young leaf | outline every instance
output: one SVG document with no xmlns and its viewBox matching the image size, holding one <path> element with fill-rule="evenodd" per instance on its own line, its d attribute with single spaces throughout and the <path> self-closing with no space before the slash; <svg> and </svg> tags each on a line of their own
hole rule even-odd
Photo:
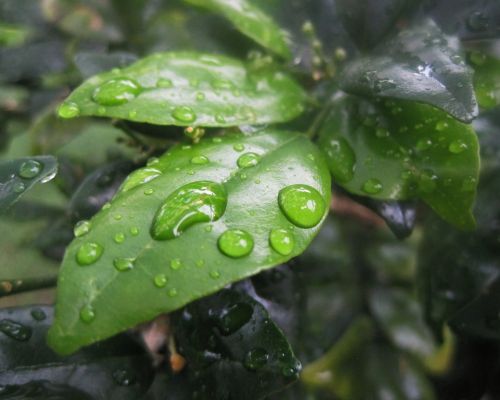
<svg viewBox="0 0 500 400">
<path fill-rule="evenodd" d="M 318 150 L 306 137 L 297 133 L 270 131 L 247 137 L 233 136 L 201 141 L 198 145 L 177 147 L 149 165 L 132 173 L 123 184 L 110 206 L 105 206 L 90 222 L 81 224 L 76 229 L 77 237 L 67 249 L 59 279 L 56 319 L 49 336 L 51 347 L 62 353 L 70 353 L 82 346 L 110 336 L 156 316 L 160 313 L 173 311 L 196 299 L 214 292 L 233 282 L 284 262 L 302 252 L 316 234 L 328 211 L 330 195 L 330 179 L 326 164 Z M 115 318 L 105 317 L 110 310 Z"/>
<path fill-rule="evenodd" d="M 470 229 L 475 225 L 472 211 L 479 171 L 479 159 L 477 138 L 472 128 L 447 116 L 442 112 L 427 105 L 407 102 L 387 102 L 383 108 L 377 111 L 367 104 L 347 98 L 339 101 L 322 127 L 320 142 L 326 154 L 331 172 L 337 183 L 352 193 L 383 200 L 402 200 L 421 198 L 445 220 L 463 229 Z"/>
<path fill-rule="evenodd" d="M 160 53 L 149 56 L 125 68 L 100 74 L 86 81 L 72 93 L 59 109 L 59 115 L 64 118 L 80 116 L 104 116 L 160 125 L 225 127 L 243 124 L 258 124 L 289 121 L 302 113 L 304 107 L 305 95 L 301 88 L 287 75 L 271 66 L 254 69 L 237 60 L 223 56 L 183 52 L 185 53 Z"/>
<path fill-rule="evenodd" d="M 262 305 L 247 295 L 233 290 L 222 290 L 213 296 L 189 305 L 174 321 L 175 330 L 180 353 L 187 359 L 193 386 L 200 388 L 199 398 L 213 399 L 234 398 L 244 400 L 262 399 L 274 392 L 279 391 L 297 379 L 301 366 L 294 354 L 284 334 L 270 318 L 268 313 Z"/>
<path fill-rule="evenodd" d="M 0 213 L 3 213 L 14 203 L 28 190 L 38 183 L 42 183 L 46 182 L 54 177 L 57 171 L 57 162 L 55 158 L 51 156 L 38 156 L 34 157 L 21 158 L 9 161 L 0 162 Z"/>
<path fill-rule="evenodd" d="M 425 20 L 401 32 L 394 38 L 378 46 L 372 54 L 357 59 L 345 66 L 340 86 L 346 91 L 357 95 L 385 97 L 412 100 L 433 105 L 445 111 L 463 122 L 470 122 L 478 113 L 477 103 L 474 94 L 471 72 L 461 57 L 458 39 L 445 36 L 432 20 Z"/>
<path fill-rule="evenodd" d="M 290 58 L 291 53 L 286 40 L 285 34 L 267 14 L 248 0 L 184 0 L 188 3 L 207 8 L 222 15 L 226 18 L 240 31 L 264 47 L 285 58 Z"/>
</svg>

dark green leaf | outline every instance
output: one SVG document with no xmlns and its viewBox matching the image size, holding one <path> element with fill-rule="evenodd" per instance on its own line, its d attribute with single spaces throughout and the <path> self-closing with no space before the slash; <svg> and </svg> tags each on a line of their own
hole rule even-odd
<svg viewBox="0 0 500 400">
<path fill-rule="evenodd" d="M 231 290 L 223 290 L 215 295 L 190 305 L 178 316 L 174 326 L 181 354 L 187 358 L 194 385 L 198 388 L 198 399 L 224 399 L 235 398 L 243 400 L 254 400 L 261 399 L 273 392 L 281 390 L 296 379 L 301 368 L 300 363 L 295 357 L 286 338 L 261 304 L 244 294 Z"/>
<path fill-rule="evenodd" d="M 147 391 L 152 381 L 153 372 L 150 360 L 143 350 L 132 340 L 125 336 L 119 336 L 88 348 L 70 357 L 60 357 L 45 345 L 45 335 L 52 321 L 52 307 L 42 306 L 6 309 L 0 310 L 0 384 L 3 389 L 0 394 L 1 399 L 20 399 L 33 398 L 27 395 L 38 388 L 38 393 L 45 393 L 48 397 L 32 397 L 48 399 L 71 399 L 75 397 L 63 397 L 64 392 L 68 395 L 78 394 L 82 396 L 77 398 L 99 400 L 135 400 Z"/>
<path fill-rule="evenodd" d="M 321 154 L 306 137 L 296 133 L 270 131 L 246 137 L 238 136 L 205 140 L 194 146 L 179 146 L 129 176 L 112 202 L 92 219 L 89 232 L 75 240 L 68 248 L 60 275 L 56 323 L 51 330 L 50 343 L 58 352 L 69 353 L 80 347 L 151 319 L 160 313 L 175 310 L 198 298 L 216 291 L 231 283 L 286 261 L 302 252 L 316 234 L 328 211 L 330 192 L 330 178 Z M 80 313 L 90 308 L 95 309 L 95 320 L 86 322 L 80 318 Z M 105 318 L 110 306 L 114 309 L 114 318 Z M 298 210 L 305 200 L 308 204 L 308 212 Z M 270 240 L 271 230 L 284 229 L 275 232 Z"/>
<path fill-rule="evenodd" d="M 368 56 L 359 58 L 345 66 L 343 75 L 341 79 L 341 87 L 348 92 L 364 96 L 372 96 L 394 98 L 417 101 L 433 105 L 445 111 L 461 121 L 470 122 L 478 113 L 477 103 L 474 94 L 471 72 L 461 57 L 459 43 L 456 38 L 445 36 L 431 20 L 425 20 L 401 32 L 394 38 L 380 45 Z"/>
<path fill-rule="evenodd" d="M 73 92 L 59 109 L 59 116 L 64 117 L 72 117 L 90 115 L 105 116 L 160 125 L 197 126 L 209 126 L 216 127 L 289 121 L 302 113 L 304 107 L 305 95 L 301 88 L 288 76 L 272 67 L 253 69 L 237 60 L 221 56 L 192 53 L 159 53 L 143 59 L 124 69 L 101 74 L 88 80 Z"/>
<path fill-rule="evenodd" d="M 320 143 L 326 154 L 330 169 L 337 183 L 352 193 L 382 200 L 404 200 L 420 198 L 433 208 L 443 219 L 461 228 L 468 229 L 474 226 L 472 211 L 479 170 L 479 159 L 477 138 L 472 128 L 447 116 L 442 112 L 427 105 L 405 102 L 388 102 L 378 110 L 365 103 L 345 98 L 338 101 L 321 129 Z"/>
<path fill-rule="evenodd" d="M 250 1 L 246 0 L 184 0 L 189 3 L 210 9 L 222 15 L 233 23 L 234 27 L 251 38 L 264 47 L 281 56 L 286 58 L 290 58 L 290 51 L 287 44 L 285 35 L 275 23 L 272 19 Z"/>
<path fill-rule="evenodd" d="M 3 213 L 14 203 L 28 190 L 38 183 L 43 183 L 53 178 L 57 171 L 57 162 L 55 158 L 51 156 L 38 156 L 34 157 L 21 158 L 10 161 L 5 161 L 0 164 L 0 213 Z"/>
</svg>

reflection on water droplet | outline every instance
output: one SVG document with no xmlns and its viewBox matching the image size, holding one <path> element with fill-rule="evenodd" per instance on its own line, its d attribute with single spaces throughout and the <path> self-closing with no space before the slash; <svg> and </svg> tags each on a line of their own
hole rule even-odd
<svg viewBox="0 0 500 400">
<path fill-rule="evenodd" d="M 158 210 L 154 218 L 151 228 L 151 234 L 154 239 L 159 240 L 163 240 L 172 239 L 181 235 L 181 233 L 194 224 L 202 222 L 209 222 L 218 220 L 223 214 L 225 210 L 227 202 L 227 195 L 223 186 L 217 183 L 208 181 L 198 181 L 183 186 L 170 194 Z"/>
<path fill-rule="evenodd" d="M 80 237 L 88 233 L 91 229 L 91 222 L 87 220 L 81 220 L 75 224 L 73 231 L 75 237 Z"/>
<path fill-rule="evenodd" d="M 418 141 L 416 145 L 417 150 L 422 151 L 424 151 L 430 148 L 430 146 L 431 148 L 433 143 L 431 139 L 427 138 L 423 138 Z"/>
<path fill-rule="evenodd" d="M 76 254 L 76 259 L 77 263 L 81 266 L 85 266 L 90 265 L 96 262 L 102 255 L 104 249 L 101 245 L 92 242 L 88 242 L 80 246 Z"/>
<path fill-rule="evenodd" d="M 362 189 L 365 193 L 370 194 L 375 194 L 379 193 L 383 190 L 383 186 L 381 182 L 377 179 L 375 178 L 371 178 L 364 182 Z"/>
<path fill-rule="evenodd" d="M 63 102 L 59 107 L 57 112 L 59 117 L 67 119 L 72 118 L 79 116 L 80 112 L 80 110 L 77 104 L 72 102 Z"/>
<path fill-rule="evenodd" d="M 80 313 L 80 318 L 83 322 L 87 323 L 91 323 L 95 318 L 95 312 L 92 306 L 88 305 L 86 305 L 81 308 Z"/>
<path fill-rule="evenodd" d="M 319 192 L 311 186 L 298 184 L 286 187 L 279 192 L 278 201 L 280 208 L 289 221 L 302 228 L 311 228 L 319 224 L 324 215 L 326 208 L 323 198 Z"/>
<path fill-rule="evenodd" d="M 292 234 L 288 230 L 284 229 L 272 229 L 269 236 L 269 241 L 271 246 L 274 250 L 280 254 L 285 256 L 290 254 L 293 250 L 294 246 L 294 238 Z"/>
<path fill-rule="evenodd" d="M 128 271 L 132 269 L 133 269 L 135 259 L 133 258 L 115 258 L 113 262 L 113 264 L 116 269 L 117 270 L 121 272 Z"/>
<path fill-rule="evenodd" d="M 2 319 L 0 322 L 0 331 L 7 336 L 17 341 L 26 341 L 30 339 L 32 335 L 32 329 L 29 327 L 16 322 L 9 319 Z"/>
<path fill-rule="evenodd" d="M 119 78 L 115 79 L 112 79 L 97 87 L 92 94 L 92 99 L 98 104 L 106 106 L 114 106 L 124 104 L 133 99 L 140 94 L 141 88 L 139 84 L 131 79 Z"/>
<path fill-rule="evenodd" d="M 467 150 L 468 147 L 466 143 L 462 140 L 458 139 L 459 140 L 455 140 L 450 143 L 448 149 L 451 153 L 455 154 L 459 154 L 466 150 Z"/>
<path fill-rule="evenodd" d="M 238 258 L 246 256 L 251 253 L 254 244 L 252 236 L 248 233 L 242 230 L 236 229 L 229 229 L 224 232 L 218 239 L 218 246 L 221 252 L 226 255 L 233 258 Z"/>
<path fill-rule="evenodd" d="M 184 106 L 178 106 L 180 107 L 176 107 L 172 113 L 172 116 L 177 120 L 182 123 L 191 123 L 195 121 L 197 117 L 195 113 L 190 107 Z"/>
<path fill-rule="evenodd" d="M 209 160 L 206 156 L 202 155 L 198 156 L 196 156 L 191 159 L 191 163 L 197 165 L 203 165 L 208 163 L 209 161 Z"/>
<path fill-rule="evenodd" d="M 39 175 L 42 170 L 43 167 L 41 163 L 35 160 L 28 160 L 23 162 L 19 168 L 18 175 L 21 177 L 26 179 L 30 179 L 35 177 Z"/>
<path fill-rule="evenodd" d="M 148 196 L 153 194 L 154 193 L 154 189 L 150 188 L 146 188 L 148 189 L 145 189 L 143 193 L 146 195 L 148 195 Z"/>
<path fill-rule="evenodd" d="M 131 173 L 126 179 L 121 186 L 119 190 L 120 193 L 126 192 L 136 187 L 153 180 L 160 176 L 163 173 L 159 170 L 154 168 L 146 167 L 137 170 Z"/>
<path fill-rule="evenodd" d="M 242 155 L 238 158 L 237 163 L 238 167 L 243 168 L 247 168 L 255 166 L 259 163 L 260 157 L 259 155 L 255 153 L 250 152 Z"/>
<path fill-rule="evenodd" d="M 250 370 L 257 370 L 261 368 L 267 364 L 269 357 L 269 355 L 267 351 L 261 348 L 256 348 L 249 351 L 245 356 L 244 362 L 244 366 Z"/>
<path fill-rule="evenodd" d="M 131 227 L 130 230 L 130 234 L 133 236 L 137 236 L 139 233 L 139 229 L 136 227 Z"/>
<path fill-rule="evenodd" d="M 165 287 L 168 282 L 168 279 L 165 274 L 159 274 L 155 276 L 153 280 L 155 286 L 159 288 L 161 288 Z"/>
</svg>

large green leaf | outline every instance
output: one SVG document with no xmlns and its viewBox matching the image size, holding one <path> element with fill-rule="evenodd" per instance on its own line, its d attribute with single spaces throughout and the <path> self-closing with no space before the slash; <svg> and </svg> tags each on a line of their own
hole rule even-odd
<svg viewBox="0 0 500 400">
<path fill-rule="evenodd" d="M 48 348 L 45 342 L 45 336 L 53 318 L 53 307 L 43 306 L 4 309 L 0 310 L 0 384 L 2 388 L 0 399 L 24 399 L 28 398 L 53 399 L 136 400 L 148 390 L 153 378 L 153 369 L 149 357 L 144 350 L 129 337 L 122 335 L 90 347 L 70 357 L 61 357 Z M 38 396 L 27 396 L 35 392 Z M 83 397 L 73 397 L 77 394 Z"/>
<path fill-rule="evenodd" d="M 222 127 L 243 124 L 255 124 L 286 121 L 295 118 L 304 110 L 305 93 L 289 76 L 271 66 L 253 69 L 239 61 L 228 57 L 194 53 L 159 53 L 143 59 L 121 70 L 115 70 L 98 75 L 86 81 L 72 93 L 59 109 L 59 115 L 63 117 L 72 117 L 88 115 L 105 116 L 161 125 L 198 126 Z"/>
<path fill-rule="evenodd" d="M 456 38 L 445 36 L 432 20 L 425 20 L 401 32 L 394 38 L 380 45 L 369 55 L 357 59 L 345 66 L 341 82 L 341 86 L 345 91 L 364 96 L 376 96 L 412 100 L 430 104 L 442 109 L 461 121 L 470 122 L 478 113 L 477 103 L 474 94 L 471 71 L 464 61 L 461 56 L 459 43 Z"/>
<path fill-rule="evenodd" d="M 474 226 L 472 211 L 479 170 L 479 153 L 477 139 L 472 128 L 449 117 L 441 111 L 427 105 L 400 101 L 390 101 L 379 109 L 372 108 L 369 104 L 345 98 L 335 104 L 332 112 L 322 127 L 320 142 L 325 151 L 331 172 L 337 183 L 352 193 L 384 200 L 400 200 L 420 198 L 433 208 L 443 219 L 461 228 L 470 228 Z"/>
<path fill-rule="evenodd" d="M 326 164 L 316 147 L 304 136 L 296 133 L 269 131 L 247 137 L 235 136 L 205 140 L 194 146 L 179 146 L 128 177 L 109 207 L 105 207 L 90 222 L 90 226 L 78 226 L 79 235 L 67 249 L 59 279 L 56 321 L 49 334 L 51 346 L 61 353 L 66 353 L 155 317 L 159 313 L 172 311 L 198 298 L 216 291 L 230 283 L 281 263 L 301 253 L 313 238 L 328 211 L 330 192 L 330 179 Z"/>
<path fill-rule="evenodd" d="M 198 388 L 198 399 L 221 399 L 232 398 L 244 400 L 252 400 L 261 399 L 273 392 L 279 391 L 297 379 L 301 363 L 296 359 L 284 334 L 272 320 L 264 307 L 249 296 L 233 290 L 223 290 L 213 296 L 187 306 L 174 321 L 174 325 L 180 353 L 187 358 L 193 386 Z"/>
<path fill-rule="evenodd" d="M 264 47 L 281 56 L 286 58 L 290 58 L 290 53 L 284 32 L 276 24 L 271 17 L 266 14 L 249 0 L 185 0 L 186 2 L 210 9 L 222 15 L 232 22 L 237 29 Z"/>
<path fill-rule="evenodd" d="M 43 183 L 53 178 L 57 171 L 57 162 L 55 158 L 51 156 L 38 156 L 17 159 L 0 163 L 0 213 L 4 212 L 14 203 L 18 200 L 21 195 L 38 183 Z"/>
</svg>

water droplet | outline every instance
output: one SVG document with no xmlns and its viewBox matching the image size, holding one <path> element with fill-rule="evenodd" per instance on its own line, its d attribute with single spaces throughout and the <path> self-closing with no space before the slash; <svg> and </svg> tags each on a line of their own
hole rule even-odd
<svg viewBox="0 0 500 400">
<path fill-rule="evenodd" d="M 201 101 L 205 99 L 205 94 L 201 92 L 198 92 L 196 95 L 196 100 Z"/>
<path fill-rule="evenodd" d="M 168 295 L 169 297 L 173 297 L 177 296 L 178 293 L 176 289 L 174 288 L 172 288 L 168 290 Z"/>
<path fill-rule="evenodd" d="M 133 258 L 115 258 L 113 262 L 113 264 L 116 269 L 117 270 L 121 272 L 129 271 L 129 270 L 133 269 L 135 259 Z"/>
<path fill-rule="evenodd" d="M 204 260 L 200 259 L 196 261 L 196 266 L 199 267 L 203 267 L 205 263 Z"/>
<path fill-rule="evenodd" d="M 213 227 L 212 225 L 208 225 L 203 229 L 207 232 L 211 232 L 213 228 Z"/>
<path fill-rule="evenodd" d="M 120 214 L 115 214 L 113 217 L 114 219 L 118 221 L 122 219 L 122 215 Z"/>
<path fill-rule="evenodd" d="M 106 111 L 106 108 L 102 106 L 99 106 L 97 110 L 97 114 L 102 116 L 105 115 Z"/>
<path fill-rule="evenodd" d="M 50 181 L 55 177 L 57 173 L 57 169 L 55 170 L 44 177 L 39 181 L 42 183 L 46 183 Z"/>
<path fill-rule="evenodd" d="M 467 24 L 470 30 L 474 31 L 479 32 L 483 31 L 487 29 L 489 24 L 488 17 L 483 14 L 483 13 L 479 11 L 475 11 L 477 12 L 474 12 L 469 16 L 467 20 Z"/>
<path fill-rule="evenodd" d="M 356 160 L 355 154 L 352 148 L 344 138 L 339 138 L 337 139 L 333 139 L 325 145 L 325 150 L 328 156 L 328 165 L 334 177 L 340 182 L 345 183 L 351 181 L 354 175 Z"/>
<path fill-rule="evenodd" d="M 80 110 L 77 104 L 72 102 L 63 102 L 59 107 L 57 113 L 58 111 L 58 116 L 62 118 L 67 119 L 73 118 L 79 116 L 80 112 Z"/>
<path fill-rule="evenodd" d="M 148 189 L 145 189 L 143 193 L 146 195 L 148 195 L 148 196 L 153 194 L 154 193 L 154 189 L 150 188 L 146 188 Z"/>
<path fill-rule="evenodd" d="M 80 313 L 80 318 L 83 322 L 87 323 L 91 323 L 95 318 L 95 312 L 92 306 L 90 305 L 86 305 L 81 308 Z"/>
<path fill-rule="evenodd" d="M 225 115 L 219 114 L 218 113 L 215 117 L 215 121 L 218 123 L 223 124 L 227 121 L 226 120 L 224 116 Z"/>
<path fill-rule="evenodd" d="M 42 164 L 39 162 L 35 160 L 27 160 L 22 163 L 20 167 L 18 172 L 19 176 L 26 179 L 30 179 L 35 177 L 39 175 L 43 168 Z"/>
<path fill-rule="evenodd" d="M 171 88 L 173 85 L 172 80 L 171 80 L 167 78 L 159 78 L 156 83 L 156 87 L 159 88 Z"/>
<path fill-rule="evenodd" d="M 378 127 L 375 132 L 377 137 L 379 138 L 383 138 L 388 137 L 390 136 L 390 132 L 386 128 L 380 127 Z"/>
<path fill-rule="evenodd" d="M 117 370 L 113 372 L 112 376 L 116 383 L 121 386 L 129 386 L 135 383 L 136 382 L 136 378 L 133 372 L 124 369 L 122 370 Z"/>
<path fill-rule="evenodd" d="M 220 143 L 222 142 L 222 138 L 218 137 L 214 137 L 213 139 L 212 137 L 212 142 L 215 143 Z"/>
<path fill-rule="evenodd" d="M 283 376 L 288 377 L 293 377 L 297 376 L 300 370 L 300 365 L 298 366 L 289 366 L 283 367 L 282 372 Z"/>
<path fill-rule="evenodd" d="M 128 116 L 130 119 L 134 119 L 137 115 L 137 111 L 135 110 L 131 110 L 130 112 L 129 110 Z"/>
<path fill-rule="evenodd" d="M 106 106 L 112 106 L 124 104 L 133 99 L 140 94 L 141 88 L 139 84 L 131 79 L 119 78 L 116 79 L 112 79 L 97 87 L 92 94 L 92 99 L 97 103 Z"/>
<path fill-rule="evenodd" d="M 244 362 L 244 366 L 250 370 L 257 370 L 261 368 L 268 363 L 269 355 L 267 351 L 261 348 L 256 348 L 249 351 L 245 356 Z"/>
<path fill-rule="evenodd" d="M 448 127 L 449 126 L 447 121 L 441 120 L 436 123 L 435 129 L 440 132 L 446 130 Z"/>
<path fill-rule="evenodd" d="M 371 178 L 364 182 L 362 189 L 365 193 L 370 194 L 375 194 L 379 193 L 383 190 L 383 186 L 381 182 L 377 179 L 375 178 Z"/>
<path fill-rule="evenodd" d="M 182 266 L 183 265 L 182 262 L 179 258 L 176 258 L 171 260 L 170 265 L 171 269 L 176 270 L 180 269 Z"/>
<path fill-rule="evenodd" d="M 436 189 L 438 177 L 433 173 L 434 172 L 429 170 L 425 170 L 420 174 L 419 178 L 418 187 L 421 192 L 426 193 L 431 193 Z"/>
<path fill-rule="evenodd" d="M 75 224 L 73 231 L 75 237 L 80 237 L 88 233 L 91 229 L 91 222 L 87 220 L 81 220 Z"/>
<path fill-rule="evenodd" d="M 248 233 L 242 230 L 236 229 L 229 229 L 224 232 L 218 239 L 218 246 L 221 252 L 230 257 L 234 258 L 238 258 L 246 256 L 252 251 L 254 243 L 252 236 Z"/>
<path fill-rule="evenodd" d="M 433 143 L 431 139 L 427 138 L 419 139 L 416 145 L 416 149 L 420 151 L 424 151 L 430 148 L 430 146 L 431 148 Z"/>
<path fill-rule="evenodd" d="M 241 143 L 237 143 L 233 145 L 233 149 L 236 151 L 240 152 L 244 150 L 245 148 L 245 146 Z"/>
<path fill-rule="evenodd" d="M 326 208 L 323 198 L 319 192 L 311 186 L 298 184 L 286 187 L 279 192 L 278 202 L 281 209 L 289 221 L 302 228 L 311 228 L 315 226 L 320 222 L 324 215 Z"/>
<path fill-rule="evenodd" d="M 115 243 L 120 244 L 124 242 L 125 241 L 125 237 L 124 233 L 119 232 L 121 233 L 115 233 L 114 239 Z"/>
<path fill-rule="evenodd" d="M 2 319 L 0 322 L 0 331 L 9 337 L 15 340 L 20 341 L 26 341 L 30 339 L 32 335 L 32 328 L 28 327 L 14 321 L 7 319 Z"/>
<path fill-rule="evenodd" d="M 130 230 L 130 234 L 133 236 L 137 236 L 139 233 L 139 229 L 136 227 L 131 227 Z"/>
<path fill-rule="evenodd" d="M 461 190 L 464 192 L 473 192 L 476 188 L 477 183 L 477 179 L 474 177 L 467 177 L 462 183 L 462 185 Z"/>
<path fill-rule="evenodd" d="M 197 165 L 203 165 L 208 163 L 209 161 L 209 160 L 206 156 L 202 155 L 198 156 L 196 156 L 191 159 L 191 163 Z"/>
<path fill-rule="evenodd" d="M 245 153 L 240 156 L 237 161 L 237 163 L 238 167 L 243 168 L 247 168 L 255 166 L 259 163 L 260 157 L 259 155 L 255 153 L 249 152 L 250 153 Z"/>
<path fill-rule="evenodd" d="M 222 313 L 218 322 L 218 327 L 220 328 L 222 335 L 230 335 L 236 332 L 249 322 L 253 314 L 253 307 L 247 303 L 239 302 L 228 307 L 224 309 Z"/>
<path fill-rule="evenodd" d="M 31 317 L 37 321 L 42 321 L 46 319 L 46 313 L 40 308 L 34 308 L 31 312 Z"/>
<path fill-rule="evenodd" d="M 290 254 L 293 250 L 294 246 L 294 238 L 292 234 L 288 230 L 284 229 L 272 229 L 269 236 L 269 241 L 272 248 L 277 252 L 282 255 L 286 256 Z"/>
<path fill-rule="evenodd" d="M 173 239 L 178 236 L 189 227 L 196 223 L 216 221 L 223 215 L 227 204 L 227 195 L 223 186 L 220 184 L 208 181 L 200 181 L 185 185 L 170 194 L 158 210 L 154 218 L 151 228 L 151 234 L 154 239 L 159 240 Z"/>
<path fill-rule="evenodd" d="M 106 210 L 110 208 L 111 207 L 111 203 L 107 202 L 102 206 L 102 210 Z"/>
<path fill-rule="evenodd" d="M 214 271 L 210 271 L 210 273 L 209 274 L 212 279 L 216 279 L 220 278 L 220 272 L 215 270 Z"/>
<path fill-rule="evenodd" d="M 15 193 L 19 193 L 23 192 L 26 188 L 25 184 L 23 182 L 17 181 L 19 182 L 15 182 L 13 186 L 13 190 Z"/>
<path fill-rule="evenodd" d="M 234 86 L 230 81 L 223 79 L 216 79 L 211 82 L 211 86 L 216 90 L 231 90 L 235 87 Z"/>
<path fill-rule="evenodd" d="M 177 120 L 183 123 L 191 123 L 195 121 L 197 117 L 193 110 L 189 107 L 185 106 L 179 106 L 181 107 L 176 107 L 172 113 L 172 116 Z"/>
<path fill-rule="evenodd" d="M 165 287 L 168 282 L 168 279 L 165 274 L 159 274 L 155 276 L 153 280 L 156 287 L 161 288 Z"/>
<path fill-rule="evenodd" d="M 119 190 L 120 193 L 126 192 L 132 189 L 145 183 L 149 182 L 158 177 L 163 173 L 159 170 L 154 168 L 145 167 L 147 168 L 142 168 L 135 171 L 130 174 L 126 179 L 121 186 Z"/>
<path fill-rule="evenodd" d="M 451 142 L 448 148 L 449 151 L 454 154 L 459 154 L 466 150 L 467 150 L 468 147 L 466 143 L 462 140 L 458 139 Z"/>
<path fill-rule="evenodd" d="M 79 265 L 84 266 L 90 265 L 94 263 L 101 257 L 104 250 L 102 246 L 96 243 L 88 242 L 81 245 L 76 254 L 76 260 Z"/>
</svg>

